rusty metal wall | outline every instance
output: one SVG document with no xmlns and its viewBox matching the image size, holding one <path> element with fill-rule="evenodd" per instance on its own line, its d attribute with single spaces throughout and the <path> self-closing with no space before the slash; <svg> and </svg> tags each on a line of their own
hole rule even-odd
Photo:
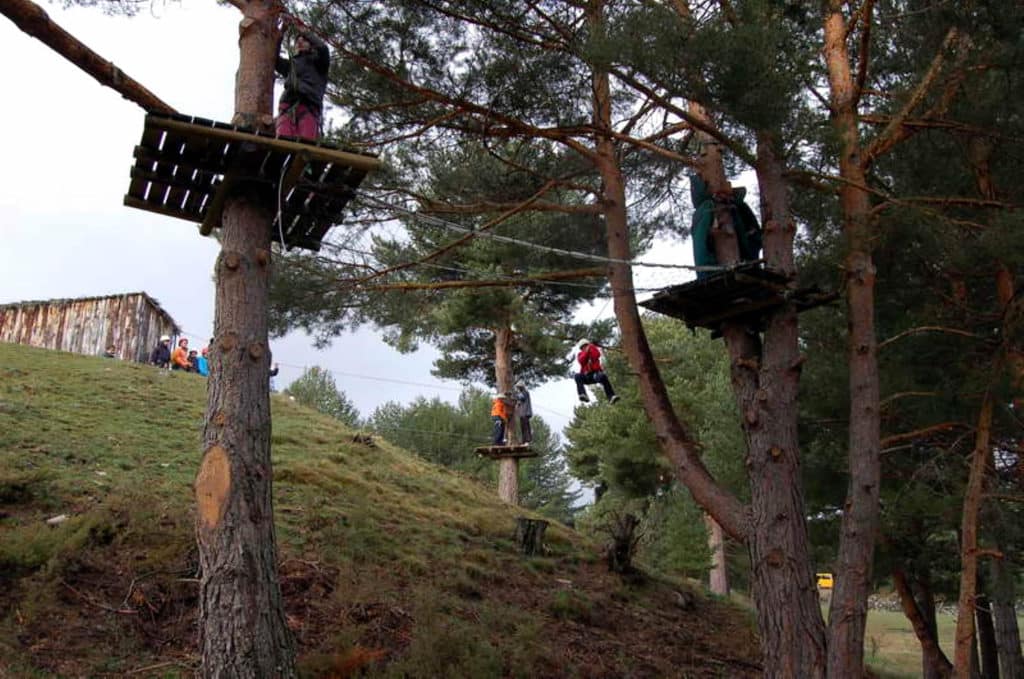
<svg viewBox="0 0 1024 679">
<path fill-rule="evenodd" d="M 172 319 L 143 292 L 115 296 L 25 303 L 0 306 L 0 341 L 97 356 L 102 355 L 108 345 L 115 345 L 118 359 L 145 362 L 162 334 L 176 336 L 177 329 Z"/>
</svg>

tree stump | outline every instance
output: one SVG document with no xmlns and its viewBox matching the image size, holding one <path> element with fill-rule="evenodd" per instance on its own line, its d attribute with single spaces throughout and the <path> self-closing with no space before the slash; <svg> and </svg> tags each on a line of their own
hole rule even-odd
<svg viewBox="0 0 1024 679">
<path fill-rule="evenodd" d="M 517 517 L 516 540 L 522 553 L 527 556 L 531 556 L 539 554 L 543 554 L 544 549 L 543 542 L 544 534 L 549 522 L 544 520 L 532 519 L 521 516 Z"/>
</svg>

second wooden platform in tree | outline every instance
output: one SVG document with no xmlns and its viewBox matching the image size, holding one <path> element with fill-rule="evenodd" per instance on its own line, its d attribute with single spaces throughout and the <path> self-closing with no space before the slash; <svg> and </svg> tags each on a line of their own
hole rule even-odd
<svg viewBox="0 0 1024 679">
<path fill-rule="evenodd" d="M 816 287 L 790 288 L 791 279 L 782 273 L 753 261 L 691 282 L 670 287 L 657 292 L 651 299 L 638 303 L 646 308 L 684 321 L 689 328 L 701 327 L 717 330 L 725 321 L 738 321 L 760 325 L 769 311 L 791 301 L 799 313 L 837 299 L 837 294 L 824 292 Z"/>
</svg>

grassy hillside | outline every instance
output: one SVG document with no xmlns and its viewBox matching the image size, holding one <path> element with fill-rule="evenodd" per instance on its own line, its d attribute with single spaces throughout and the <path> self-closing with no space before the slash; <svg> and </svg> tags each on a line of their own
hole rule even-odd
<svg viewBox="0 0 1024 679">
<path fill-rule="evenodd" d="M 694 610 L 679 606 L 681 584 L 655 578 L 629 585 L 606 573 L 597 548 L 566 528 L 552 525 L 548 533 L 549 555 L 528 559 L 519 555 L 512 540 L 516 511 L 498 501 L 494 491 L 382 442 L 352 443 L 352 433 L 333 420 L 276 396 L 273 401 L 274 492 L 282 588 L 306 676 L 439 677 L 738 677 L 757 675 L 756 640 L 748 613 L 698 594 Z M 196 665 L 197 554 L 193 542 L 192 480 L 200 457 L 199 438 L 205 402 L 204 378 L 115 361 L 0 344 L 0 676 L 188 676 Z M 47 521 L 62 514 L 69 518 L 51 526 Z"/>
</svg>

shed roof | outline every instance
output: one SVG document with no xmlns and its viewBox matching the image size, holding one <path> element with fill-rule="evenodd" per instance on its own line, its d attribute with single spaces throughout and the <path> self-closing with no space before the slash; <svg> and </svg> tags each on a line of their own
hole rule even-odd
<svg viewBox="0 0 1024 679">
<path fill-rule="evenodd" d="M 149 305 L 153 307 L 162 318 L 172 326 L 174 334 L 180 334 L 181 328 L 173 318 L 160 304 L 157 300 L 143 291 L 137 292 L 131 292 L 71 298 L 57 298 L 45 300 L 31 300 L 0 304 L 0 310 L 41 305 L 55 305 L 82 302 L 86 302 L 124 297 L 132 297 L 141 296 Z"/>
</svg>

